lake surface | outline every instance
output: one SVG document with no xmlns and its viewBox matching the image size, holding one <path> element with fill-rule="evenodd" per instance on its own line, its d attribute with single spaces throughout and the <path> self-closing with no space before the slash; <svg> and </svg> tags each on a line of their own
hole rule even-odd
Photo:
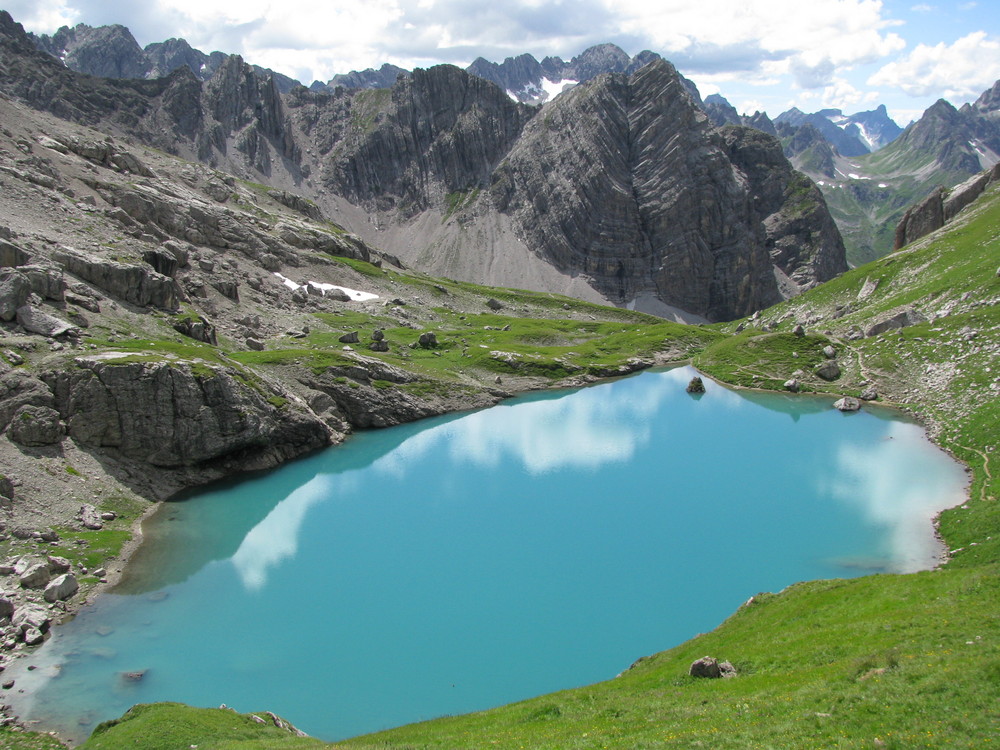
<svg viewBox="0 0 1000 750">
<path fill-rule="evenodd" d="M 273 710 L 315 737 L 332 740 L 436 716 L 472 711 L 612 677 L 635 660 L 713 628 L 750 596 L 803 580 L 930 568 L 939 552 L 930 519 L 964 498 L 964 470 L 927 441 L 919 427 L 879 410 L 843 415 L 827 399 L 730 391 L 709 381 L 703 398 L 684 393 L 693 369 L 644 374 L 576 391 L 536 393 L 493 408 L 355 436 L 345 444 L 257 478 L 212 489 L 186 501 L 166 504 L 145 526 L 146 540 L 117 593 L 103 596 L 8 673 L 18 684 L 6 697 L 22 715 L 80 741 L 99 721 L 118 716 L 134 703 L 169 700 L 248 711 Z M 121 674 L 147 670 L 138 682 Z"/>
</svg>

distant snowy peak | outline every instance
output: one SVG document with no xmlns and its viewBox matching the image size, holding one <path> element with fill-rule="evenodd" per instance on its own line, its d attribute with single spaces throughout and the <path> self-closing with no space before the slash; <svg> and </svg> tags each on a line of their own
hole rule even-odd
<svg viewBox="0 0 1000 750">
<path fill-rule="evenodd" d="M 567 62 L 558 57 L 546 57 L 539 63 L 530 53 L 507 58 L 501 63 L 495 63 L 479 58 L 466 69 L 469 73 L 493 82 L 505 90 L 512 99 L 529 104 L 539 104 L 550 100 L 569 87 L 592 79 L 602 74 L 620 72 L 631 73 L 660 56 L 647 50 L 631 57 L 614 44 L 601 44 L 589 48 Z"/>
<path fill-rule="evenodd" d="M 794 107 L 775 118 L 775 123 L 796 128 L 808 123 L 814 126 L 837 150 L 843 156 L 858 156 L 880 149 L 894 140 L 902 133 L 902 129 L 890 118 L 884 105 L 880 105 L 875 110 L 860 112 L 846 117 L 840 109 L 825 109 L 815 113 L 807 114 Z"/>
</svg>

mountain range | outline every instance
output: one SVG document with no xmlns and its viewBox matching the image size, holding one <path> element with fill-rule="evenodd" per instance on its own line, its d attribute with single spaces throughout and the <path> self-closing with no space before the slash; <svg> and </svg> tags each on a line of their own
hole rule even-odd
<svg viewBox="0 0 1000 750">
<path fill-rule="evenodd" d="M 730 319 L 763 307 L 846 269 L 843 246 L 818 190 L 791 169 L 776 140 L 747 128 L 718 132 L 703 113 L 689 83 L 658 55 L 634 73 L 610 72 L 581 84 L 541 109 L 517 102 L 496 84 L 449 65 L 398 76 L 390 89 L 336 89 L 331 93 L 297 86 L 284 95 L 274 76 L 261 75 L 236 56 L 227 56 L 204 82 L 185 64 L 158 80 L 81 77 L 38 48 L 9 21 L 6 47 L 11 53 L 3 88 L 57 114 L 90 123 L 101 122 L 148 144 L 262 182 L 300 193 L 373 245 L 424 271 L 472 281 L 561 292 L 686 320 Z M 579 77 L 591 76 L 606 61 L 623 66 L 626 60 L 608 45 L 571 61 Z"/>
</svg>

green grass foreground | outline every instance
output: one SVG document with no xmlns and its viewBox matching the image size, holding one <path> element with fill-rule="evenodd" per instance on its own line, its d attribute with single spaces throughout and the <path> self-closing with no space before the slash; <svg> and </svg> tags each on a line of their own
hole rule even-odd
<svg viewBox="0 0 1000 750">
<path fill-rule="evenodd" d="M 778 593 L 758 594 L 713 631 L 641 661 L 621 675 L 603 682 L 465 716 L 447 717 L 337 743 L 338 748 L 986 748 L 1000 746 L 1000 469 L 995 452 L 1000 425 L 1000 393 L 996 388 L 1000 362 L 1000 191 L 993 190 L 944 231 L 768 310 L 737 334 L 738 322 L 707 328 L 650 330 L 642 320 L 588 324 L 483 316 L 463 319 L 442 314 L 441 354 L 413 351 L 405 365 L 445 379 L 459 367 L 500 367 L 487 353 L 495 348 L 587 370 L 588 357 L 606 364 L 649 352 L 656 341 L 679 346 L 708 375 L 741 386 L 776 388 L 799 370 L 804 391 L 855 394 L 869 381 L 925 421 L 936 440 L 968 464 L 971 481 L 968 502 L 940 517 L 940 531 L 951 552 L 947 565 L 929 572 L 800 583 Z M 290 748 L 324 746 L 229 711 L 160 704 L 133 708 L 123 719 L 99 726 L 83 748 Z M 911 305 L 930 321 L 865 339 L 850 334 Z M 689 662 L 706 654 L 733 662 L 740 674 L 731 680 L 702 680 L 687 676 Z M 828 344 L 836 349 L 844 374 L 831 383 L 813 374 Z M 49 747 L 43 737 L 0 732 L 0 747 Z M 299 342 L 304 363 L 323 364 L 319 356 L 326 341 Z M 809 334 L 795 337 L 791 328 L 804 320 Z M 403 330 L 387 330 L 390 338 L 413 334 Z"/>
</svg>

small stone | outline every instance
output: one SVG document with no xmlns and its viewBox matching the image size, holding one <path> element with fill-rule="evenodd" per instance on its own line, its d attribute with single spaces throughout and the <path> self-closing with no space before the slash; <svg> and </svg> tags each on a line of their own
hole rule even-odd
<svg viewBox="0 0 1000 750">
<path fill-rule="evenodd" d="M 370 350 L 378 352 L 385 352 L 389 351 L 389 346 L 387 342 L 383 340 L 376 340 L 371 343 L 369 347 Z"/>
<path fill-rule="evenodd" d="M 247 348 L 253 351 L 263 351 L 266 345 L 260 340 L 252 337 L 248 337 L 245 341 Z"/>
<path fill-rule="evenodd" d="M 122 679 L 131 682 L 137 682 L 143 679 L 148 670 L 144 669 L 143 670 L 131 671 L 121 673 Z"/>
<path fill-rule="evenodd" d="M 491 310 L 498 311 L 504 307 L 502 303 L 494 298 L 491 298 L 487 300 L 486 304 Z"/>
<path fill-rule="evenodd" d="M 834 359 L 836 356 L 836 351 L 832 345 L 828 345 L 823 348 L 822 352 L 827 359 Z"/>
<path fill-rule="evenodd" d="M 793 335 L 797 337 L 804 337 L 805 333 L 805 328 L 800 324 L 796 324 L 792 330 Z"/>
<path fill-rule="evenodd" d="M 114 520 L 117 516 L 114 512 L 110 511 L 105 511 L 100 514 L 101 519 L 105 521 L 110 521 Z"/>
<path fill-rule="evenodd" d="M 14 687 L 16 681 L 12 680 L 8 680 L 8 681 L 3 682 L 2 687 L 3 689 L 8 690 Z"/>
<path fill-rule="evenodd" d="M 373 331 L 371 336 L 372 340 L 376 342 L 383 341 L 385 337 L 384 333 L 381 329 L 377 329 Z"/>
<path fill-rule="evenodd" d="M 59 541 L 60 537 L 54 530 L 48 529 L 40 532 L 40 540 L 48 542 L 54 542 Z"/>
<path fill-rule="evenodd" d="M 794 378 L 784 381 L 783 387 L 787 390 L 794 393 L 799 391 L 801 389 L 801 385 L 797 379 Z"/>
<path fill-rule="evenodd" d="M 860 394 L 860 399 L 867 401 L 873 401 L 878 399 L 878 392 L 874 386 L 867 386 Z"/>
</svg>

